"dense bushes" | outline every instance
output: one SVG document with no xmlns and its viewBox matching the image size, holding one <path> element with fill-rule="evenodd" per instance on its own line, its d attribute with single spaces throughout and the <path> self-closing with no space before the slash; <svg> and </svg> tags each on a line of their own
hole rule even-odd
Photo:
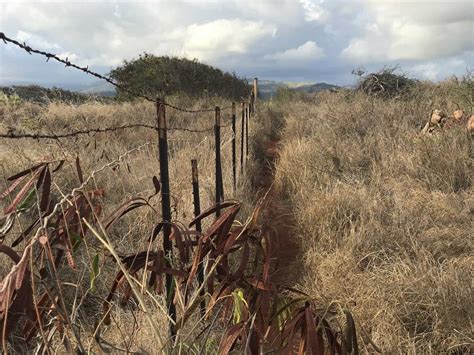
<svg viewBox="0 0 474 355">
<path fill-rule="evenodd" d="M 92 97 L 88 95 L 77 93 L 54 87 L 50 89 L 36 85 L 29 85 L 27 86 L 22 86 L 0 87 L 0 89 L 7 97 L 18 97 L 23 100 L 46 104 L 52 101 L 58 101 L 78 104 L 88 101 L 92 98 L 96 99 L 96 97 Z"/>
<path fill-rule="evenodd" d="M 110 76 L 119 83 L 134 91 L 150 96 L 164 96 L 183 93 L 192 97 L 213 96 L 219 96 L 237 100 L 249 94 L 249 87 L 245 80 L 239 78 L 234 74 L 227 73 L 208 65 L 200 63 L 196 60 L 189 60 L 184 58 L 170 57 L 165 56 L 159 57 L 145 53 L 137 58 L 130 61 L 124 61 L 123 65 L 116 68 L 110 72 Z M 130 99 L 129 94 L 120 89 L 117 96 L 121 99 Z"/>
</svg>

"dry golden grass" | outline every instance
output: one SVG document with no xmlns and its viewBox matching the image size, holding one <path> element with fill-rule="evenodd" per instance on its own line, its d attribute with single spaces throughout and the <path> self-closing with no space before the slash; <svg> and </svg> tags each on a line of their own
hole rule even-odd
<svg viewBox="0 0 474 355">
<path fill-rule="evenodd" d="M 280 159 L 276 167 L 276 184 L 288 202 L 296 220 L 296 229 L 304 251 L 305 266 L 298 282 L 305 291 L 329 304 L 335 302 L 353 311 L 366 352 L 375 351 L 366 338 L 370 339 L 385 353 L 415 354 L 428 353 L 469 353 L 473 348 L 474 295 L 473 291 L 474 259 L 473 252 L 474 222 L 474 172 L 473 139 L 460 127 L 431 136 L 418 137 L 418 128 L 428 120 L 432 107 L 451 112 L 458 108 L 451 95 L 449 82 L 436 87 L 425 84 L 413 100 L 383 101 L 352 92 L 323 93 L 311 98 L 271 103 L 268 109 L 283 117 L 286 123 L 281 135 Z"/>
<path fill-rule="evenodd" d="M 237 194 L 232 193 L 230 127 L 223 128 L 222 142 L 225 196 L 246 202 L 242 219 L 249 215 L 256 194 L 252 189 L 258 165 L 264 164 L 264 139 L 280 140 L 280 158 L 276 166 L 275 181 L 282 204 L 287 203 L 296 225 L 290 228 L 300 240 L 304 267 L 295 276 L 299 287 L 327 306 L 332 316 L 335 304 L 353 311 L 363 351 L 371 353 L 375 350 L 369 339 L 385 353 L 468 353 L 472 348 L 474 258 L 472 253 L 474 201 L 473 140 L 460 127 L 431 136 L 419 137 L 417 128 L 426 122 L 433 107 L 453 112 L 461 100 L 451 98 L 450 85 L 432 86 L 425 84 L 412 100 L 382 102 L 354 92 L 326 93 L 297 100 L 259 104 L 257 120 L 251 122 L 252 144 L 247 176 L 239 179 Z M 149 141 L 142 149 L 132 152 L 120 163 L 101 172 L 88 187 L 105 189 L 104 216 L 131 197 L 151 195 L 154 191 L 151 177 L 160 175 L 155 131 L 138 129 L 59 140 L 0 140 L 0 191 L 7 187 L 5 178 L 44 159 L 66 159 L 66 164 L 55 177 L 52 193 L 58 197 L 79 185 L 73 161 L 79 155 L 85 176 L 124 153 Z M 0 107 L 0 131 L 65 133 L 71 130 L 139 123 L 155 125 L 156 109 L 152 104 L 138 102 L 118 104 L 89 104 L 74 106 L 57 103 L 41 106 L 27 103 Z M 174 220 L 188 223 L 192 218 L 190 159 L 199 159 L 202 209 L 215 203 L 213 132 L 195 133 L 170 131 L 169 135 L 171 188 Z M 93 338 L 94 324 L 101 316 L 102 300 L 107 294 L 117 270 L 113 264 L 100 258 L 101 272 L 94 291 L 88 286 L 94 249 L 99 251 L 103 246 L 91 236 L 87 249 L 75 255 L 79 273 L 66 268 L 62 280 L 81 287 L 64 288 L 67 300 L 81 302 L 72 316 L 82 334 L 86 348 L 100 352 Z M 155 353 L 162 347 L 144 312 L 132 303 L 126 307 L 114 306 L 111 326 L 105 328 L 102 338 L 122 349 Z M 146 248 L 151 229 L 159 221 L 160 201 L 158 195 L 150 200 L 158 215 L 147 209 L 134 211 L 118 222 L 109 235 L 113 249 L 126 254 Z M 217 327 L 199 343 L 187 342 L 187 335 L 198 333 L 206 325 L 195 319 L 182 333 L 182 340 L 174 350 L 186 353 L 215 353 L 224 327 Z M 213 128 L 214 113 L 194 115 L 167 110 L 168 125 L 196 129 Z M 165 303 L 163 299 L 144 296 L 153 321 L 166 339 L 166 318 L 155 302 Z M 186 102 L 174 98 L 175 103 L 192 108 L 214 106 L 214 101 Z M 25 225 L 26 221 L 8 235 L 7 246 Z M 223 124 L 230 124 L 230 112 L 222 114 Z M 1 264 L 1 276 L 12 265 Z"/>
<path fill-rule="evenodd" d="M 103 200 L 103 216 L 107 215 L 123 202 L 135 196 L 147 197 L 154 192 L 152 176 L 159 176 L 157 133 L 150 129 L 136 128 L 131 130 L 56 140 L 0 139 L 0 191 L 7 187 L 6 178 L 43 160 L 66 160 L 65 166 L 55 176 L 52 194 L 59 197 L 79 185 L 75 170 L 75 157 L 79 156 L 85 177 L 103 165 L 118 158 L 121 154 L 149 142 L 142 148 L 129 154 L 122 162 L 99 173 L 88 188 L 105 188 L 105 196 Z M 191 175 L 191 159 L 198 159 L 200 182 L 202 211 L 215 203 L 214 123 L 214 112 L 197 114 L 182 113 L 167 108 L 168 126 L 199 130 L 211 128 L 210 132 L 194 133 L 183 131 L 168 131 L 170 159 L 170 171 L 173 220 L 188 224 L 193 218 Z M 76 106 L 53 102 L 45 106 L 27 103 L 0 106 L 0 131 L 4 133 L 12 127 L 16 133 L 65 133 L 79 129 L 102 128 L 138 123 L 156 125 L 156 106 L 144 102 L 112 104 L 92 103 Z M 77 255 L 78 272 L 65 269 L 63 282 L 80 285 L 79 289 L 65 288 L 67 299 L 82 303 L 73 317 L 83 335 L 86 347 L 98 352 L 93 336 L 94 324 L 102 315 L 102 301 L 109 291 L 117 269 L 111 262 L 100 258 L 101 275 L 96 279 L 96 290 L 89 289 L 89 279 L 94 251 L 88 250 Z M 155 353 L 159 347 L 153 332 L 146 322 L 143 312 L 134 313 L 118 306 L 113 313 L 112 324 L 102 335 L 106 340 L 122 349 Z M 118 222 L 109 236 L 115 249 L 122 254 L 147 249 L 147 240 L 154 225 L 160 221 L 161 207 L 159 195 L 150 200 L 158 215 L 147 209 L 140 209 L 129 214 Z M 225 198 L 250 202 L 243 211 L 250 211 L 252 199 L 244 192 L 248 187 L 247 177 L 238 175 L 238 188 L 236 194 L 232 193 L 231 143 L 230 109 L 221 113 L 222 127 L 222 161 Z M 171 98 L 171 103 L 192 109 L 217 105 L 227 106 L 231 103 L 210 99 L 190 102 L 179 98 Z M 151 298 L 145 297 L 154 319 L 166 338 L 166 318 Z M 28 217 L 10 234 L 5 242 L 8 246 L 27 223 Z M 100 243 L 91 237 L 88 248 L 102 249 Z M 210 336 L 204 345 L 212 349 L 219 344 Z M 0 267 L 2 278 L 11 265 L 2 263 Z M 237 107 L 237 128 L 240 133 L 240 107 Z M 237 138 L 238 162 L 240 157 L 240 134 Z M 2 208 L 10 203 L 2 200 Z"/>
</svg>

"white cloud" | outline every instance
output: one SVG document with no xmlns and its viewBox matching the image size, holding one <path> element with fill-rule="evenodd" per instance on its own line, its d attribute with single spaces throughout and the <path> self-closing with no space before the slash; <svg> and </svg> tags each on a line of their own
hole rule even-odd
<svg viewBox="0 0 474 355">
<path fill-rule="evenodd" d="M 318 22 L 326 20 L 328 14 L 324 8 L 319 4 L 323 4 L 323 0 L 300 0 L 300 2 L 305 12 L 305 20 L 309 22 L 313 21 Z"/>
<path fill-rule="evenodd" d="M 76 54 L 69 52 L 64 52 L 57 55 L 60 59 L 67 60 L 76 64 L 80 64 L 78 63 L 77 62 L 78 58 L 77 54 Z"/>
<path fill-rule="evenodd" d="M 324 50 L 317 45 L 314 41 L 309 41 L 296 48 L 287 49 L 287 50 L 264 56 L 264 59 L 277 61 L 282 62 L 306 62 L 319 59 L 324 56 Z"/>
<path fill-rule="evenodd" d="M 56 1 L 3 1 L 0 5 L 0 18 L 2 30 L 8 35 L 37 48 L 62 55 L 79 64 L 106 71 L 109 67 L 120 64 L 123 59 L 130 59 L 145 51 L 157 55 L 174 55 L 194 57 L 227 70 L 234 70 L 240 75 L 280 78 L 284 77 L 302 81 L 341 78 L 358 64 L 373 67 L 398 63 L 422 77 L 441 78 L 455 71 L 459 74 L 465 70 L 465 64 L 453 65 L 451 61 L 460 60 L 469 64 L 474 56 L 473 29 L 474 8 L 470 2 L 447 1 L 403 0 L 241 0 L 211 1 L 193 0 L 128 1 L 118 0 L 84 2 L 60 0 Z M 32 75 L 53 80 L 59 73 L 67 78 L 71 70 L 45 62 L 41 57 L 26 55 L 12 46 L 0 44 L 1 80 L 16 75 L 22 80 L 29 80 Z M 70 80 L 81 80 L 83 73 L 79 73 Z M 24 62 L 34 69 L 28 74 Z M 316 37 L 318 43 L 309 40 Z M 318 65 L 312 65 L 317 59 Z"/>
<path fill-rule="evenodd" d="M 446 73 L 462 73 L 469 67 L 465 60 L 460 59 L 456 58 L 449 58 L 441 63 L 438 61 L 432 61 L 414 65 L 408 69 L 409 74 L 420 78 L 435 81 L 444 79 L 446 77 Z"/>
<path fill-rule="evenodd" d="M 221 19 L 202 24 L 192 24 L 184 29 L 175 31 L 170 37 L 177 40 L 182 43 L 182 51 L 188 56 L 197 58 L 201 60 L 213 60 L 231 54 L 245 54 L 251 46 L 261 39 L 266 36 L 272 36 L 274 32 L 274 28 L 259 22 L 248 21 L 237 19 L 229 20 L 225 19 Z"/>
<path fill-rule="evenodd" d="M 390 2 L 379 0 L 366 1 L 366 15 L 355 20 L 363 29 L 361 34 L 351 39 L 348 45 L 341 52 L 342 57 L 361 63 L 408 60 L 427 60 L 461 54 L 474 49 L 474 29 L 472 23 L 472 17 L 474 17 L 474 7 L 471 2 L 457 2 L 444 6 L 425 1 L 411 2 Z M 364 25 L 362 21 L 368 21 Z"/>
<path fill-rule="evenodd" d="M 19 29 L 16 36 L 16 40 L 20 42 L 27 42 L 29 45 L 37 47 L 40 49 L 45 50 L 49 50 L 53 49 L 57 50 L 62 48 L 58 45 L 58 44 L 50 42 L 38 35 L 35 35 L 31 33 L 20 30 Z"/>
</svg>

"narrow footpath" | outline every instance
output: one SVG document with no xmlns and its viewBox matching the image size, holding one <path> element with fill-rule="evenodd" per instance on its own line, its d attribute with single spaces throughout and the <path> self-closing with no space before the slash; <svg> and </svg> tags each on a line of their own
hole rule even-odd
<svg viewBox="0 0 474 355">
<path fill-rule="evenodd" d="M 258 171 L 254 182 L 254 186 L 258 192 L 258 196 L 261 197 L 269 190 L 262 214 L 263 230 L 269 231 L 272 248 L 272 270 L 271 281 L 275 284 L 282 286 L 294 286 L 299 280 L 301 276 L 300 272 L 303 261 L 301 255 L 300 245 L 294 230 L 295 223 L 293 213 L 273 184 L 275 169 L 279 156 L 279 140 L 268 140 L 262 142 L 264 149 L 265 158 Z"/>
</svg>

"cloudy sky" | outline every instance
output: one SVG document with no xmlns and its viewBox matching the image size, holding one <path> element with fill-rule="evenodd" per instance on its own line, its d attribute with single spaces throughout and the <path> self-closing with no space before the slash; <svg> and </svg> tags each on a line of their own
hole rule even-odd
<svg viewBox="0 0 474 355">
<path fill-rule="evenodd" d="M 0 0 L 0 28 L 6 35 L 40 49 L 58 54 L 82 65 L 88 65 L 93 69 L 105 74 L 124 59 L 130 59 L 145 51 L 153 54 L 183 56 L 199 60 L 246 77 L 289 81 L 326 82 L 347 85 L 355 81 L 350 71 L 360 65 L 371 71 L 387 65 L 399 64 L 404 71 L 413 76 L 424 79 L 439 80 L 454 74 L 461 75 L 468 69 L 474 69 L 474 1 L 465 1 L 317 0 L 271 0 L 171 1 L 74 1 L 36 2 Z M 94 81 L 58 64 L 46 63 L 42 57 L 28 55 L 20 49 L 0 43 L 0 83 L 75 84 L 88 84 Z"/>
</svg>

